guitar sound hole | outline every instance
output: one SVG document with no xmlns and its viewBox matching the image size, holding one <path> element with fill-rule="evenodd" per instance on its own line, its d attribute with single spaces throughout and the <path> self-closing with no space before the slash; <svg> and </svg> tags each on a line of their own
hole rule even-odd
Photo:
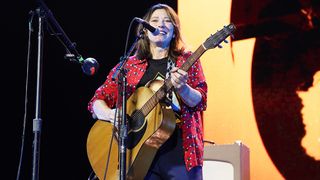
<svg viewBox="0 0 320 180">
<path fill-rule="evenodd" d="M 143 127 L 143 128 L 138 131 L 134 132 L 135 131 L 130 131 L 132 132 L 128 133 L 127 139 L 127 143 L 126 141 L 127 147 L 128 149 L 132 149 L 139 143 L 143 136 L 146 130 L 147 125 L 147 121 L 146 123 Z"/>
<path fill-rule="evenodd" d="M 129 125 L 129 129 L 135 131 L 136 131 L 142 128 L 143 125 L 145 121 L 145 118 L 141 111 L 137 110 L 133 112 L 131 117 L 127 118 L 129 119 L 128 123 Z"/>
</svg>

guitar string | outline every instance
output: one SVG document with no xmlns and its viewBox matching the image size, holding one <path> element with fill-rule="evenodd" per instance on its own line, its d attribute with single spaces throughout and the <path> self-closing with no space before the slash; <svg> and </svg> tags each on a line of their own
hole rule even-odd
<svg viewBox="0 0 320 180">
<path fill-rule="evenodd" d="M 162 94 L 160 94 L 162 90 L 163 92 L 164 87 L 165 86 L 161 86 L 149 100 L 143 105 L 141 109 L 136 111 L 132 116 L 132 120 L 135 121 L 140 119 L 145 118 L 145 117 L 151 110 L 154 107 L 153 104 L 158 103 L 160 99 L 161 99 L 165 96 Z M 166 77 L 165 81 L 166 80 L 172 77 L 170 72 L 175 65 L 174 61 L 173 61 L 169 58 L 168 57 L 167 64 Z M 172 99 L 172 92 L 168 92 L 168 94 L 167 95 L 170 100 Z M 143 111 L 148 111 L 144 113 Z"/>
</svg>

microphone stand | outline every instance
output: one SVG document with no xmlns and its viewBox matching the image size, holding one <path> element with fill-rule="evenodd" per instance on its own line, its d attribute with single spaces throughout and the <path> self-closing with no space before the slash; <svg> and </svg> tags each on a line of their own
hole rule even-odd
<svg viewBox="0 0 320 180">
<path fill-rule="evenodd" d="M 42 78 L 42 74 L 43 54 L 43 19 L 44 17 L 40 8 L 38 8 L 36 12 L 37 12 L 38 16 L 38 29 L 39 27 L 38 36 L 38 45 L 37 66 L 37 75 L 36 96 L 36 106 L 35 117 L 33 120 L 33 130 L 34 134 L 33 149 L 33 160 L 32 179 L 34 180 L 38 180 L 39 178 L 39 168 L 40 150 L 41 130 L 42 125 L 41 112 L 41 96 Z"/>
<path fill-rule="evenodd" d="M 63 41 L 62 43 L 68 52 L 74 52 L 75 57 L 72 56 L 68 59 L 74 60 L 82 64 L 82 68 L 84 72 L 88 75 L 92 75 L 99 66 L 99 64 L 92 57 L 89 62 L 89 60 L 84 60 L 78 52 L 75 47 L 75 43 L 72 43 L 54 17 L 49 9 L 46 5 L 42 0 L 36 0 L 39 6 L 36 11 L 38 16 L 38 43 L 37 66 L 37 74 L 36 97 L 36 102 L 35 117 L 33 120 L 33 130 L 34 134 L 33 147 L 33 159 L 32 176 L 32 180 L 39 180 L 39 170 L 40 150 L 41 130 L 42 126 L 41 111 L 41 104 L 42 82 L 42 76 L 43 54 L 43 23 L 44 19 L 47 23 L 48 19 L 56 28 L 59 32 L 59 36 L 61 36 Z"/>
<path fill-rule="evenodd" d="M 120 59 L 120 64 L 115 72 L 112 77 L 113 81 L 114 80 L 118 77 L 118 83 L 120 86 L 118 93 L 118 97 L 121 98 L 121 102 L 120 107 L 122 106 L 121 117 L 119 125 L 119 152 L 120 174 L 119 179 L 121 180 L 125 180 L 126 178 L 126 163 L 127 145 L 127 141 L 126 143 L 128 129 L 126 116 L 126 99 L 127 101 L 126 92 L 127 77 L 126 74 L 127 72 L 125 68 L 124 68 L 127 62 L 130 55 L 136 47 L 137 43 L 143 36 L 144 31 L 142 29 L 137 36 L 134 42 L 127 53 L 122 57 Z"/>
</svg>

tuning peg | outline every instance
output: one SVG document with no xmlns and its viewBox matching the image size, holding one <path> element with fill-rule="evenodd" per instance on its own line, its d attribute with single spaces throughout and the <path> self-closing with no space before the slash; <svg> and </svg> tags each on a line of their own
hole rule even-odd
<svg viewBox="0 0 320 180">
<path fill-rule="evenodd" d="M 223 41 L 226 43 L 228 43 L 228 41 L 226 40 Z"/>
<path fill-rule="evenodd" d="M 223 45 L 222 47 L 219 43 L 218 48 L 223 48 Z"/>
</svg>

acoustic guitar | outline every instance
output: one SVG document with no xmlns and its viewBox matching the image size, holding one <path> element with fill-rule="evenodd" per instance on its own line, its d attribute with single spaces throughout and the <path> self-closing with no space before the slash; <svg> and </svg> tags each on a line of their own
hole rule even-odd
<svg viewBox="0 0 320 180">
<path fill-rule="evenodd" d="M 172 109 L 166 107 L 159 103 L 173 87 L 169 78 L 162 81 L 153 81 L 149 86 L 137 88 L 135 92 L 128 98 L 127 103 L 128 134 L 126 143 L 127 147 L 126 168 L 126 179 L 132 179 L 143 180 L 148 170 L 159 147 L 171 136 L 175 128 L 176 122 L 176 117 Z M 111 123 L 101 120 L 97 120 L 90 130 L 87 139 L 87 152 L 88 158 L 93 170 L 98 178 L 102 180 L 103 178 L 114 180 L 119 179 L 119 169 L 118 130 Z M 229 36 L 235 31 L 235 26 L 231 23 L 211 36 L 202 44 L 201 44 L 179 69 L 186 71 L 197 61 L 206 50 L 216 48 L 222 42 Z"/>
</svg>

